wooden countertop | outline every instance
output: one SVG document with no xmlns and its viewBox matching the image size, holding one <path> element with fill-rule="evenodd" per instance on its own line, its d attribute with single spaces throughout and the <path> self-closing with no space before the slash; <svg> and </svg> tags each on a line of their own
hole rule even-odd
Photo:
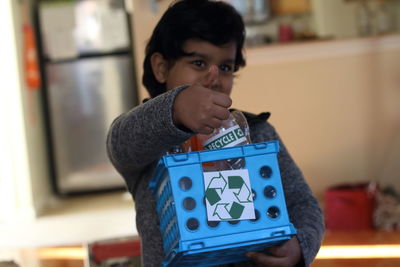
<svg viewBox="0 0 400 267">
<path fill-rule="evenodd" d="M 389 245 L 391 244 L 400 245 L 400 231 L 386 231 L 364 230 L 359 230 L 355 231 L 326 231 L 324 240 L 322 245 Z"/>
<path fill-rule="evenodd" d="M 394 232 L 367 230 L 363 230 L 361 231 L 327 231 L 320 251 L 312 265 L 312 267 L 328 267 L 339 266 L 348 267 L 361 266 L 365 267 L 392 266 L 400 266 L 400 231 Z M 373 255 L 377 251 L 387 253 L 388 256 Z M 335 251 L 336 248 L 336 255 L 329 256 L 330 252 Z"/>
</svg>

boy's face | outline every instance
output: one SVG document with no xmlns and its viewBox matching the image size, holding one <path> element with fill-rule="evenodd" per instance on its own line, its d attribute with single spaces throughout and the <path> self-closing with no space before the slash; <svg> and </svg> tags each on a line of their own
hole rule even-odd
<svg viewBox="0 0 400 267">
<path fill-rule="evenodd" d="M 216 46 L 206 41 L 195 39 L 189 39 L 184 43 L 183 48 L 184 52 L 190 55 L 178 59 L 167 71 L 165 77 L 166 87 L 167 91 L 182 85 L 191 85 L 203 80 L 212 65 L 216 65 L 218 69 L 218 78 L 211 84 L 211 89 L 230 95 L 233 85 L 234 71 L 234 67 L 236 52 L 236 44 L 232 42 L 222 46 Z"/>
</svg>

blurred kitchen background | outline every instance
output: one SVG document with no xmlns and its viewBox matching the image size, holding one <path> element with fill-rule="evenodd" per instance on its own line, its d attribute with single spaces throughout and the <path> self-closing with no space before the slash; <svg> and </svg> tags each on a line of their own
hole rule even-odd
<svg viewBox="0 0 400 267">
<path fill-rule="evenodd" d="M 35 252 L 12 249 L 86 244 L 98 240 L 136 235 L 134 205 L 125 190 L 123 181 L 110 165 L 105 153 L 105 137 L 110 123 L 116 116 L 140 103 L 148 95 L 140 82 L 146 41 L 160 16 L 172 1 L 164 0 L 1 0 L 0 5 L 0 77 L 4 87 L 0 91 L 0 148 L 0 261 L 12 255 L 28 266 L 44 266 Z M 280 133 L 326 213 L 336 217 L 327 208 L 328 193 L 357 190 L 363 206 L 351 206 L 346 212 L 363 209 L 369 210 L 367 221 L 337 226 L 339 231 L 361 226 L 372 231 L 398 231 L 400 227 L 400 104 L 400 0 L 223 0 L 235 6 L 245 19 L 247 35 L 246 54 L 247 66 L 239 72 L 232 95 L 234 107 L 255 113 L 271 111 L 270 120 Z M 389 219 L 375 218 L 373 206 L 381 200 L 392 213 Z M 370 203 L 371 190 L 379 196 Z M 80 254 L 79 263 L 87 256 Z"/>
</svg>

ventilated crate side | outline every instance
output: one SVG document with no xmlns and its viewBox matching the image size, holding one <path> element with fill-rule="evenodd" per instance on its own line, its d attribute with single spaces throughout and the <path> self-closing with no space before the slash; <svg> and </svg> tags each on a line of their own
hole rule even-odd
<svg viewBox="0 0 400 267">
<path fill-rule="evenodd" d="M 156 174 L 150 185 L 157 198 L 157 209 L 160 219 L 160 229 L 163 235 L 165 257 L 164 266 L 209 266 L 248 259 L 243 256 L 246 251 L 261 250 L 267 246 L 283 242 L 291 238 L 296 232 L 288 217 L 283 191 L 277 158 L 279 143 L 275 141 L 223 149 L 179 154 L 164 156 L 157 167 Z M 230 159 L 239 157 L 245 159 L 250 181 L 254 207 L 257 215 L 255 219 L 230 222 L 224 221 L 211 223 L 207 221 L 207 214 L 205 204 L 205 190 L 202 165 L 205 162 Z M 184 178 L 190 180 L 191 184 L 190 188 L 182 188 L 181 182 Z M 185 204 L 191 203 L 190 210 Z"/>
</svg>

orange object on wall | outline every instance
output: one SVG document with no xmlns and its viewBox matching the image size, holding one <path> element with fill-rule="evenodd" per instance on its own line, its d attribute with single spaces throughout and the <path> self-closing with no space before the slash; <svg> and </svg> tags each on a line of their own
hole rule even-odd
<svg viewBox="0 0 400 267">
<path fill-rule="evenodd" d="M 25 73 L 25 77 L 27 86 L 29 90 L 36 90 L 40 88 L 41 84 L 40 73 L 36 47 L 35 40 L 34 32 L 32 27 L 26 22 L 23 27 L 24 47 L 24 53 Z"/>
<path fill-rule="evenodd" d="M 310 6 L 310 1 L 308 0 L 271 0 L 271 9 L 273 14 L 278 15 L 288 15 L 305 13 L 310 12 L 311 7 Z"/>
</svg>

